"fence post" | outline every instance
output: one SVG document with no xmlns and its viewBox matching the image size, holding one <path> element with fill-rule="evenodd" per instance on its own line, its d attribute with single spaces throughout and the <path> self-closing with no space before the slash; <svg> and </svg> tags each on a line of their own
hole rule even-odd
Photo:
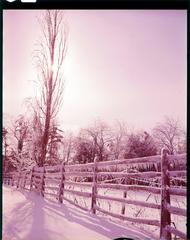
<svg viewBox="0 0 190 240">
<path fill-rule="evenodd" d="M 34 170 L 34 166 L 31 171 L 31 175 L 30 184 L 30 192 L 32 190 L 33 182 L 33 178 Z"/>
<path fill-rule="evenodd" d="M 97 187 L 97 156 L 95 156 L 94 161 L 93 176 L 93 181 L 92 190 L 91 205 L 91 210 L 94 215 L 96 212 L 96 207 L 95 209 L 96 203 Z"/>
<path fill-rule="evenodd" d="M 41 192 L 40 193 L 42 197 L 44 197 L 45 185 L 45 180 L 44 182 L 45 174 L 45 167 L 43 167 L 43 173 L 41 181 Z"/>
<path fill-rule="evenodd" d="M 168 154 L 168 150 L 166 149 L 162 149 L 161 156 L 161 170 L 162 174 L 161 197 L 161 212 L 160 231 L 160 239 L 163 240 L 171 240 L 171 233 L 166 230 L 166 226 L 171 224 L 171 217 L 169 212 L 167 209 L 167 204 L 170 204 L 170 195 L 168 189 L 170 185 L 170 181 L 168 172 L 169 170 L 169 166 L 167 154 Z"/>
<path fill-rule="evenodd" d="M 122 204 L 121 214 L 124 215 L 125 215 L 125 203 Z M 124 199 L 127 198 L 127 191 L 125 190 L 124 189 L 123 196 Z M 128 183 L 127 182 L 127 178 L 125 176 L 125 180 L 124 184 Z"/>
<path fill-rule="evenodd" d="M 61 166 L 61 179 L 59 191 L 58 201 L 61 203 L 63 202 L 63 198 L 64 188 L 65 174 L 64 176 L 65 168 L 65 163 L 63 162 Z"/>
</svg>

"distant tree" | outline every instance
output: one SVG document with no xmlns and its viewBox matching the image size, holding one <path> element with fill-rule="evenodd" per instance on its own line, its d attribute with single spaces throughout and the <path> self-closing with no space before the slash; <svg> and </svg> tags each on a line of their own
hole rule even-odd
<svg viewBox="0 0 190 240">
<path fill-rule="evenodd" d="M 67 37 L 66 25 L 63 18 L 63 14 L 61 10 L 46 10 L 43 16 L 39 21 L 41 26 L 42 37 L 35 52 L 35 59 L 38 71 L 39 92 L 36 103 L 38 111 L 38 120 L 42 128 L 42 134 L 40 138 L 41 144 L 40 143 L 41 148 L 38 163 L 39 166 L 43 166 L 45 162 L 47 154 L 47 150 L 50 136 L 50 132 L 52 128 L 52 125 L 60 109 L 62 103 L 63 95 L 64 84 L 63 73 L 63 64 L 66 53 Z"/>
<path fill-rule="evenodd" d="M 8 148 L 9 146 L 7 142 L 7 136 L 8 132 L 7 128 L 3 127 L 3 132 L 2 130 L 3 136 L 3 171 L 6 173 L 8 169 L 7 170 L 8 166 Z"/>
<path fill-rule="evenodd" d="M 111 138 L 109 143 L 108 144 L 109 149 L 111 153 L 111 158 L 113 159 L 117 159 L 122 158 L 124 153 L 127 139 L 127 131 L 126 124 L 123 122 L 119 122 L 118 120 L 114 126 L 114 127 L 111 131 Z"/>
<path fill-rule="evenodd" d="M 108 125 L 101 121 L 96 121 L 92 127 L 85 129 L 83 129 L 83 131 L 87 138 L 92 141 L 93 153 L 93 160 L 96 154 L 97 155 L 99 160 L 100 161 L 104 161 L 108 160 L 109 154 L 109 150 L 108 152 L 109 146 L 109 145 L 111 142 L 112 137 L 110 133 L 110 129 L 108 126 Z"/>
<path fill-rule="evenodd" d="M 22 169 L 26 169 L 30 164 L 31 163 L 30 154 L 31 153 L 30 148 L 31 144 L 29 143 L 30 139 L 30 126 L 29 122 L 23 115 L 19 115 L 10 125 L 10 126 L 6 128 L 5 126 L 3 129 L 3 144 L 4 148 L 3 148 L 4 170 L 6 171 L 16 170 L 18 171 Z"/>
<path fill-rule="evenodd" d="M 185 133 L 181 126 L 180 125 L 179 121 L 168 117 L 166 117 L 164 121 L 162 123 L 158 123 L 154 129 L 153 130 L 153 135 L 156 142 L 160 149 L 164 147 L 168 149 L 169 153 L 172 155 L 179 152 L 180 150 L 180 146 L 185 150 L 186 141 L 185 140 Z"/>
<path fill-rule="evenodd" d="M 7 156 L 7 172 L 15 171 L 19 170 L 19 168 L 20 162 L 18 158 L 18 154 L 13 148 L 9 148 Z"/>
<path fill-rule="evenodd" d="M 27 167 L 31 165 L 32 158 L 31 160 L 30 152 L 31 153 L 30 149 L 31 137 L 30 123 L 29 122 L 23 115 L 19 115 L 19 116 L 15 121 L 13 125 L 13 134 L 16 140 L 17 144 L 17 148 L 15 149 L 13 148 L 11 152 L 11 156 L 12 154 L 14 160 L 16 160 L 14 165 L 18 168 L 16 169 L 19 170 L 29 168 Z"/>
<path fill-rule="evenodd" d="M 76 153 L 74 157 L 74 163 L 79 163 L 81 164 L 93 162 L 94 159 L 93 158 L 94 154 L 93 156 L 93 150 L 94 150 L 92 146 L 92 142 L 91 142 L 88 140 L 82 139 L 78 139 L 78 141 L 76 145 Z"/>
<path fill-rule="evenodd" d="M 140 133 L 134 134 L 134 133 L 129 135 L 127 143 L 124 157 L 127 159 L 132 158 L 143 157 L 148 156 L 152 156 L 157 154 L 157 149 L 152 137 L 146 132 L 142 133 Z"/>
<path fill-rule="evenodd" d="M 181 140 L 181 141 L 178 142 L 178 147 L 177 148 L 178 150 L 177 151 L 179 154 L 184 153 L 188 152 L 187 151 L 186 136 L 184 132 L 182 135 L 183 136 Z"/>
<path fill-rule="evenodd" d="M 23 148 L 23 146 L 27 137 L 29 127 L 29 123 L 26 120 L 23 115 L 20 115 L 16 120 L 13 127 L 14 131 L 14 137 L 16 138 L 17 142 L 17 149 L 19 155 L 22 152 Z"/>
<path fill-rule="evenodd" d="M 8 155 L 7 154 L 7 148 L 8 146 L 7 141 L 7 137 L 8 131 L 6 127 L 3 127 L 3 132 L 2 130 L 3 136 L 3 145 L 4 149 L 3 147 L 4 152 L 4 156 Z"/>
<path fill-rule="evenodd" d="M 64 136 L 62 140 L 62 148 L 61 146 L 62 152 L 62 161 L 68 164 L 69 163 L 73 163 L 74 156 L 76 155 L 77 150 L 76 143 L 77 145 L 78 141 L 76 141 L 74 136 L 70 132 L 68 133 L 64 133 Z"/>
<path fill-rule="evenodd" d="M 3 130 L 3 171 L 4 173 L 12 171 L 18 170 L 21 163 L 18 152 L 18 146 L 19 146 L 17 138 L 16 140 L 14 135 L 15 127 L 15 123 L 16 122 L 12 123 L 12 126 L 6 127 L 4 125 Z M 25 142 L 25 138 L 23 141 Z"/>
</svg>

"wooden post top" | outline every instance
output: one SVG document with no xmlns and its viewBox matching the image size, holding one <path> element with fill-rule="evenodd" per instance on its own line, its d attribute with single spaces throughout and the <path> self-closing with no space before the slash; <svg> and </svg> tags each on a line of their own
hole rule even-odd
<svg viewBox="0 0 190 240">
<path fill-rule="evenodd" d="M 169 153 L 168 149 L 164 148 L 162 148 L 161 153 L 161 155 L 162 157 L 168 155 L 166 154 L 170 154 Z"/>
<path fill-rule="evenodd" d="M 96 153 L 94 160 L 94 163 L 98 162 L 98 157 Z"/>
</svg>

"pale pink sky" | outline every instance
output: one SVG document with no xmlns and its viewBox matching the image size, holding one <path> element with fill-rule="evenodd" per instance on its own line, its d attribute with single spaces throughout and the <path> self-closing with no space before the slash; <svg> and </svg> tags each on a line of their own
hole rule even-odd
<svg viewBox="0 0 190 240">
<path fill-rule="evenodd" d="M 82 10 L 66 10 L 65 14 L 69 27 L 69 41 L 68 52 L 65 64 L 65 72 L 66 84 L 64 102 L 59 117 L 64 129 L 75 129 L 89 125 L 95 119 L 99 118 L 111 124 L 116 119 L 124 121 L 138 128 L 148 129 L 152 127 L 166 115 L 180 119 L 186 126 L 187 72 L 187 12 L 183 10 Z M 22 102 L 25 97 L 32 96 L 34 91 L 33 82 L 37 77 L 32 61 L 32 51 L 40 33 L 39 25 L 36 18 L 41 12 L 34 10 L 6 10 L 3 15 L 3 98 L 3 112 L 15 116 L 23 111 Z"/>
</svg>

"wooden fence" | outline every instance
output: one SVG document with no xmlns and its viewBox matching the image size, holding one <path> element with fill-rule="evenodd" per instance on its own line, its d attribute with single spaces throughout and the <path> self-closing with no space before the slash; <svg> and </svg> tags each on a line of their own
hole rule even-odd
<svg viewBox="0 0 190 240">
<path fill-rule="evenodd" d="M 5 175 L 3 179 L 4 183 L 7 184 L 39 193 L 43 197 L 48 195 L 56 198 L 61 204 L 64 200 L 84 210 L 89 210 L 93 213 L 99 212 L 119 219 L 136 223 L 156 226 L 160 228 L 160 239 L 165 240 L 171 240 L 172 234 L 179 237 L 182 239 L 186 239 L 186 234 L 171 226 L 171 214 L 182 216 L 186 216 L 186 210 L 181 208 L 172 206 L 170 202 L 170 196 L 173 195 L 186 196 L 186 187 L 179 188 L 171 185 L 171 179 L 177 179 L 185 182 L 186 170 L 179 170 L 175 171 L 171 170 L 171 167 L 174 162 L 186 162 L 186 154 L 174 155 L 167 155 L 167 151 L 163 149 L 161 156 L 155 156 L 132 159 L 125 159 L 103 162 L 99 162 L 96 156 L 93 163 L 70 165 L 63 165 L 40 167 L 35 166 L 32 170 L 19 173 L 13 173 Z M 160 210 L 160 220 L 156 219 L 149 219 L 133 217 L 129 217 L 125 215 L 125 204 L 133 205 Z M 149 203 L 145 201 L 133 200 L 127 199 L 127 194 L 128 190 L 142 190 L 147 192 L 161 195 L 161 200 L 160 204 L 154 203 Z M 97 203 L 98 199 L 102 199 L 121 203 L 122 205 L 121 214 L 117 213 L 117 214 L 99 207 Z M 138 172 L 133 169 L 138 165 L 147 164 L 153 164 L 155 167 L 161 163 L 161 171 L 156 171 Z M 123 190 L 123 198 L 102 195 L 98 193 L 98 189 L 109 189 Z M 91 204 L 89 208 L 82 206 L 75 201 L 68 198 L 68 194 L 75 196 L 81 196 L 90 199 Z M 88 191 L 74 190 L 70 188 L 72 186 L 89 189 Z M 156 186 L 152 186 L 152 183 L 147 186 L 146 182 L 153 183 L 155 179 L 159 180 Z M 132 178 L 135 182 L 131 183 Z"/>
</svg>

